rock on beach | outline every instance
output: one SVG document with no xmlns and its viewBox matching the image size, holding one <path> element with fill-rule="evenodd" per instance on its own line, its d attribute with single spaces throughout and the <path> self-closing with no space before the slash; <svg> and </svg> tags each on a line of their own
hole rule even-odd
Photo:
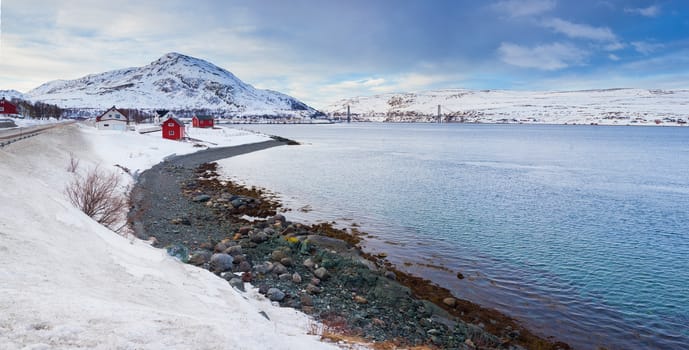
<svg viewBox="0 0 689 350">
<path fill-rule="evenodd" d="M 233 266 L 233 260 L 232 256 L 224 253 L 216 253 L 211 256 L 210 263 L 211 270 L 214 272 L 219 273 L 231 270 Z"/>
</svg>

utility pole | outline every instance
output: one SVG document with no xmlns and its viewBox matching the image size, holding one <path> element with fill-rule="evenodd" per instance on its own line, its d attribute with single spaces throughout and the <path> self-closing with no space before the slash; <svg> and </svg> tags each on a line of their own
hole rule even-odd
<svg viewBox="0 0 689 350">
<path fill-rule="evenodd" d="M 347 123 L 350 123 L 351 121 L 351 116 L 350 107 L 351 106 L 347 105 Z"/>
<path fill-rule="evenodd" d="M 440 103 L 437 107 L 437 115 L 438 123 L 442 123 L 441 114 L 441 106 Z"/>
</svg>

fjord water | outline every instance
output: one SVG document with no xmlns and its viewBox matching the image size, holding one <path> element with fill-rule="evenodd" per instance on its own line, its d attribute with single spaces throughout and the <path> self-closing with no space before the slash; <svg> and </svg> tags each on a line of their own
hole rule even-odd
<svg viewBox="0 0 689 350">
<path fill-rule="evenodd" d="M 438 124 L 339 124 L 333 125 L 251 125 L 246 128 L 301 141 L 303 146 L 280 147 L 221 161 L 226 172 L 250 184 L 266 187 L 280 193 L 288 205 L 296 208 L 308 204 L 313 211 L 288 213 L 288 218 L 333 220 L 345 225 L 355 222 L 372 235 L 366 249 L 387 251 L 390 260 L 451 290 L 456 295 L 502 311 L 521 320 L 538 333 L 555 337 L 581 349 L 681 349 L 689 347 L 689 128 Z M 467 278 L 457 279 L 456 272 L 460 272 Z"/>
</svg>

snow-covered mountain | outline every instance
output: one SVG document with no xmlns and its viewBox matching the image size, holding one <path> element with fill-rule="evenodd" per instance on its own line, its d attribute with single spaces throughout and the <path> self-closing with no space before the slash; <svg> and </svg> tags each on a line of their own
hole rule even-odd
<svg viewBox="0 0 689 350">
<path fill-rule="evenodd" d="M 6 100 L 17 99 L 27 100 L 28 98 L 26 95 L 16 90 L 0 90 L 0 99 L 5 98 Z"/>
<path fill-rule="evenodd" d="M 532 91 L 478 90 L 453 89 L 409 93 L 385 94 L 367 97 L 359 97 L 340 100 L 324 108 L 323 111 L 331 117 L 345 117 L 349 105 L 353 119 L 372 121 L 417 122 L 437 121 L 438 109 L 439 104 L 443 121 L 496 123 L 596 124 L 621 125 L 647 124 L 674 125 L 686 125 L 689 120 L 689 90 L 665 90 L 621 89 L 537 92 Z"/>
<path fill-rule="evenodd" d="M 143 67 L 135 67 L 88 75 L 74 80 L 58 80 L 46 83 L 30 91 L 26 95 L 32 100 L 54 104 L 66 108 L 96 108 L 103 109 L 115 105 L 122 108 L 162 109 L 205 109 L 223 111 L 231 115 L 248 116 L 290 116 L 309 117 L 319 112 L 296 99 L 275 91 L 257 89 L 242 81 L 230 72 L 204 60 L 176 53 L 168 53 L 157 60 Z"/>
</svg>

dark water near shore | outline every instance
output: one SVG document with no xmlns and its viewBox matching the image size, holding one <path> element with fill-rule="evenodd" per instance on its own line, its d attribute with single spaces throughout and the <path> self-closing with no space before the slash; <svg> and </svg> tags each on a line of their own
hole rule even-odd
<svg viewBox="0 0 689 350">
<path fill-rule="evenodd" d="M 221 161 L 227 172 L 251 184 L 267 187 L 283 195 L 287 204 L 295 209 L 308 204 L 314 211 L 288 213 L 288 217 L 310 220 L 334 220 L 346 226 L 354 221 L 376 236 L 368 245 L 369 249 L 386 251 L 392 261 L 451 289 L 455 295 L 499 309 L 522 320 L 538 333 L 554 336 L 584 350 L 604 346 L 610 349 L 683 349 L 689 347 L 689 128 L 492 125 L 428 125 L 355 124 L 345 125 L 251 126 L 247 128 L 299 140 L 304 146 L 278 147 Z M 467 278 L 459 281 L 454 274 L 460 270 Z"/>
</svg>

